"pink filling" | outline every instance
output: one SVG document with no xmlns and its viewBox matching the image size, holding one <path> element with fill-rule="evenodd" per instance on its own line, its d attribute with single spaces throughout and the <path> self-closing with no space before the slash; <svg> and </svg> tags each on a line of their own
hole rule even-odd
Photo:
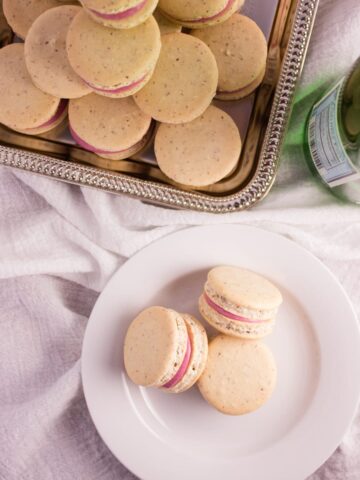
<svg viewBox="0 0 360 480">
<path fill-rule="evenodd" d="M 76 143 L 83 148 L 89 151 L 100 154 L 114 154 L 121 153 L 129 149 L 127 149 L 116 151 L 111 151 L 98 149 L 95 147 L 89 144 L 80 137 L 78 135 L 69 124 L 69 129 L 72 136 Z"/>
<path fill-rule="evenodd" d="M 218 13 L 212 16 L 208 17 L 198 18 L 200 19 L 188 20 L 178 19 L 174 18 L 174 20 L 177 20 L 181 22 L 188 23 L 202 23 L 217 19 L 218 18 L 225 14 L 234 4 L 237 0 L 228 0 L 228 2 L 224 9 L 222 10 Z"/>
<path fill-rule="evenodd" d="M 221 315 L 232 320 L 241 321 L 241 322 L 250 323 L 264 323 L 268 321 L 269 320 L 254 320 L 243 317 L 232 313 L 224 309 L 220 306 L 213 302 L 211 298 L 204 292 L 204 297 L 208 305 L 214 310 Z"/>
<path fill-rule="evenodd" d="M 36 127 L 29 129 L 27 129 L 27 131 L 36 130 L 40 128 L 45 128 L 52 125 L 53 124 L 63 115 L 67 107 L 68 102 L 69 101 L 62 99 L 59 104 L 58 108 L 55 114 L 46 122 Z"/>
<path fill-rule="evenodd" d="M 178 384 L 181 381 L 185 374 L 188 368 L 190 361 L 192 350 L 192 349 L 189 337 L 188 336 L 187 343 L 187 347 L 184 359 L 179 369 L 173 378 L 164 385 L 162 386 L 165 388 L 171 388 Z"/>
<path fill-rule="evenodd" d="M 105 89 L 97 87 L 83 79 L 83 80 L 88 86 L 97 91 L 107 93 L 113 94 L 117 94 L 123 92 L 125 92 L 134 88 L 141 84 L 146 78 L 149 74 L 145 74 L 141 79 L 130 84 L 126 86 L 124 86 L 114 89 Z"/>
<path fill-rule="evenodd" d="M 91 9 L 92 13 L 100 18 L 107 20 L 120 20 L 131 17 L 137 13 L 146 5 L 147 1 L 148 0 L 143 0 L 142 2 L 135 6 L 121 12 L 110 14 L 112 13 L 104 13 Z"/>
</svg>

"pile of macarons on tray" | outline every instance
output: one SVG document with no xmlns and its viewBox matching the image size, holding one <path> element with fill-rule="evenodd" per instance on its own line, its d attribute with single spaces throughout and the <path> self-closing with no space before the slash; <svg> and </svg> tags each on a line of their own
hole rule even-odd
<svg viewBox="0 0 360 480">
<path fill-rule="evenodd" d="M 0 50 L 0 124 L 23 134 L 40 135 L 68 122 L 73 140 L 82 148 L 106 159 L 121 160 L 141 151 L 153 141 L 155 128 L 154 150 L 159 167 L 169 182 L 193 188 L 211 185 L 230 175 L 239 163 L 242 143 L 237 125 L 227 113 L 212 104 L 214 98 L 234 101 L 250 95 L 264 79 L 267 56 L 267 42 L 256 22 L 238 12 L 245 0 L 79 0 L 3 0 L 3 10 L 9 25 L 23 42 L 6 46 Z"/>
<path fill-rule="evenodd" d="M 210 343 L 205 329 L 201 322 L 192 315 L 159 306 L 152 306 L 139 313 L 129 326 L 124 340 L 124 365 L 129 378 L 138 386 L 158 388 L 168 393 L 179 393 L 184 392 L 196 384 L 205 400 L 223 414 L 241 415 L 255 411 L 267 402 L 273 393 L 276 384 L 277 368 L 272 352 L 261 340 L 272 332 L 278 310 L 282 302 L 282 296 L 278 288 L 266 278 L 254 272 L 236 266 L 219 266 L 210 270 L 198 303 L 201 316 L 212 330 Z"/>
</svg>

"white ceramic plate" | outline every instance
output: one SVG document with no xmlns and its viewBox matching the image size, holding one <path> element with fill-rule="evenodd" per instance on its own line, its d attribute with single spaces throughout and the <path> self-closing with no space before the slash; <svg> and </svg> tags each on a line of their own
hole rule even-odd
<svg viewBox="0 0 360 480">
<path fill-rule="evenodd" d="M 339 444 L 355 413 L 360 392 L 360 338 L 357 320 L 346 294 L 337 280 L 315 257 L 288 239 L 259 229 L 237 225 L 189 228 L 167 237 L 149 246 L 133 257 L 116 273 L 100 296 L 90 318 L 84 341 L 82 359 L 82 379 L 87 403 L 94 422 L 101 436 L 116 457 L 133 472 L 144 480 L 181 480 L 185 478 L 200 480 L 303 480 L 325 461 Z M 245 267 L 265 275 L 279 286 L 284 296 L 275 331 L 266 341 L 274 353 L 278 366 L 278 383 L 272 399 L 257 412 L 240 417 L 229 417 L 217 412 L 204 401 L 195 387 L 182 395 L 171 395 L 158 390 L 136 387 L 125 375 L 122 358 L 124 334 L 131 321 L 143 308 L 157 304 L 198 315 L 197 300 L 209 269 L 219 264 L 231 264 Z"/>
</svg>

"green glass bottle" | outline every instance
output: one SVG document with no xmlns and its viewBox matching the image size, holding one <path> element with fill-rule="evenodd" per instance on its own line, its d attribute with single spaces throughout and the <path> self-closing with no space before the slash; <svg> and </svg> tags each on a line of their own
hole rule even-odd
<svg viewBox="0 0 360 480">
<path fill-rule="evenodd" d="M 333 193 L 341 198 L 354 203 L 360 204 L 360 57 L 348 74 L 337 82 L 313 107 L 310 113 L 306 130 L 306 139 L 307 157 L 311 168 L 321 180 Z"/>
</svg>

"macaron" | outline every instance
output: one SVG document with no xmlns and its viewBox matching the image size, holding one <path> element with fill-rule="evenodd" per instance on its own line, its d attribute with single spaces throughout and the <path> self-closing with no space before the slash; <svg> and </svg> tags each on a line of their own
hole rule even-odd
<svg viewBox="0 0 360 480">
<path fill-rule="evenodd" d="M 267 44 L 266 39 L 262 31 L 254 21 L 247 17 L 238 13 L 236 13 L 224 22 L 206 29 L 193 30 L 192 35 L 206 43 L 216 58 L 219 72 L 219 79 L 217 91 L 217 98 L 224 100 L 233 100 L 242 98 L 253 92 L 260 84 L 264 77 L 267 58 Z"/>
<path fill-rule="evenodd" d="M 241 149 L 241 140 L 238 128 L 230 116 L 215 106 L 210 106 L 201 116 L 192 121 L 185 124 L 161 124 L 157 131 L 155 139 L 155 153 L 158 164 L 163 173 L 175 182 L 186 186 L 197 187 L 207 186 L 219 181 L 233 171 L 239 160 Z"/>
<path fill-rule="evenodd" d="M 181 32 L 182 28 L 182 26 L 173 22 L 164 16 L 159 9 L 155 9 L 154 16 L 157 22 L 160 29 L 161 35 L 164 35 L 170 33 L 177 33 Z"/>
<path fill-rule="evenodd" d="M 191 121 L 201 115 L 209 106 L 216 92 L 218 80 L 218 72 L 215 58 L 208 47 L 200 39 L 181 33 L 171 33 L 163 36 L 160 56 L 151 80 L 133 97 L 141 109 L 160 122 L 177 124 Z"/>
<path fill-rule="evenodd" d="M 239 9 L 243 4 L 245 0 L 163 0 L 159 0 L 159 10 L 171 20 L 189 28 L 203 28 L 223 22 Z"/>
<path fill-rule="evenodd" d="M 78 2 L 63 0 L 2 0 L 4 14 L 8 23 L 12 29 L 20 38 L 25 39 L 28 31 L 35 19 L 48 9 L 66 4 L 75 4 Z"/>
<path fill-rule="evenodd" d="M 267 279 L 260 275 L 249 270 L 233 266 L 220 266 L 212 269 L 208 274 L 204 289 L 199 301 L 199 309 L 202 316 L 208 323 L 221 332 L 246 339 L 254 339 L 263 337 L 271 333 L 273 329 L 276 315 L 283 299 L 280 290 Z"/>
<path fill-rule="evenodd" d="M 142 311 L 131 323 L 126 334 L 124 345 L 124 363 L 127 374 L 135 384 L 147 387 L 156 387 L 170 393 L 179 393 L 187 390 L 195 384 L 205 368 L 208 349 L 207 335 L 201 324 L 192 316 L 185 314 L 181 314 L 173 310 L 162 307 L 155 306 Z"/>
<path fill-rule="evenodd" d="M 224 335 L 219 335 L 210 342 L 207 365 L 198 382 L 198 386 L 201 394 L 208 403 L 222 413 L 230 415 L 242 415 L 255 411 L 264 405 L 270 398 L 276 385 L 277 369 L 273 355 L 268 347 L 261 342 L 243 340 Z"/>
<path fill-rule="evenodd" d="M 32 135 L 46 132 L 56 127 L 66 118 L 67 112 L 67 102 L 43 92 L 34 85 L 28 72 L 26 67 L 24 55 L 24 45 L 19 43 L 0 48 L 0 122 L 10 128 L 20 132 Z"/>
<path fill-rule="evenodd" d="M 81 11 L 81 7 L 66 5 L 65 5 L 48 10 L 38 17 L 30 28 L 25 41 L 25 60 L 30 75 L 35 85 L 43 91 L 59 98 L 77 98 L 86 95 L 92 91 L 88 85 L 74 72 L 68 60 L 66 48 L 66 38 L 69 26 L 76 15 Z"/>
<path fill-rule="evenodd" d="M 132 95 L 142 88 L 150 79 L 159 56 L 161 47 L 160 30 L 153 16 L 140 25 L 131 29 L 122 30 L 105 27 L 93 21 L 83 8 L 75 17 L 69 28 L 67 39 L 67 48 L 68 56 L 71 66 L 92 90 L 101 95 L 120 98 Z"/>
<path fill-rule="evenodd" d="M 131 97 L 116 99 L 100 96 L 93 93 L 82 98 L 70 100 L 69 105 L 69 126 L 72 136 L 79 146 L 104 158 L 118 160 L 126 158 L 138 152 L 146 146 L 151 137 L 151 117 L 140 110 Z"/>
<path fill-rule="evenodd" d="M 105 26 L 114 28 L 125 29 L 132 28 L 146 21 L 152 14 L 157 6 L 158 0 L 80 0 L 89 15 L 97 22 Z"/>
</svg>

